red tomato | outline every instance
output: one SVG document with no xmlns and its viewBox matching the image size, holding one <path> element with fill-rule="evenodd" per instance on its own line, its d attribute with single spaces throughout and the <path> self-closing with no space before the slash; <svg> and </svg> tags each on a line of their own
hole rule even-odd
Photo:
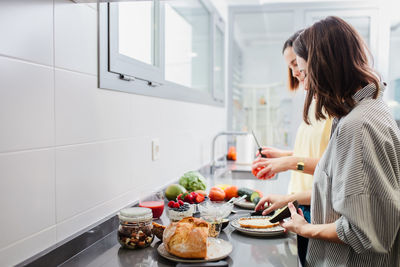
<svg viewBox="0 0 400 267">
<path fill-rule="evenodd" d="M 257 167 L 259 168 L 252 169 L 252 174 L 257 177 L 258 172 L 263 168 L 261 167 Z"/>
<path fill-rule="evenodd" d="M 257 167 L 259 168 L 252 169 L 252 171 L 253 175 L 259 179 L 264 180 L 266 180 L 274 177 L 276 175 L 274 174 L 268 177 L 264 176 L 263 176 L 260 178 L 257 177 L 257 174 L 265 167 Z"/>
<path fill-rule="evenodd" d="M 210 190 L 209 197 L 211 201 L 223 201 L 225 198 L 225 191 L 218 187 L 212 187 Z"/>
</svg>

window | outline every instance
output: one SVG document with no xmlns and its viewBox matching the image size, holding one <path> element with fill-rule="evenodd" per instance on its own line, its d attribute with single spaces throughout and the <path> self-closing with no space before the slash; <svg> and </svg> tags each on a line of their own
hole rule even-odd
<svg viewBox="0 0 400 267">
<path fill-rule="evenodd" d="M 152 2 L 148 1 L 142 2 L 122 2 L 117 4 L 119 8 L 118 25 L 119 33 L 118 37 L 119 53 L 151 65 L 155 65 L 154 54 L 154 46 L 153 13 Z"/>
<path fill-rule="evenodd" d="M 109 4 L 109 12 L 110 16 L 109 25 L 110 61 L 109 70 L 116 73 L 152 82 L 162 83 L 162 71 L 159 66 L 158 37 L 160 33 L 157 29 L 158 20 L 155 14 L 158 6 L 157 2 L 147 1 L 139 1 L 135 2 L 121 2 Z"/>
<path fill-rule="evenodd" d="M 165 79 L 169 81 L 202 91 L 208 91 L 210 87 L 210 38 L 210 14 L 200 1 L 192 0 L 181 0 L 177 1 L 165 1 Z"/>
<path fill-rule="evenodd" d="M 162 1 L 154 0 L 150 1 L 118 2 L 114 3 L 100 3 L 99 19 L 100 23 L 100 50 L 99 83 L 101 88 L 118 90 L 127 92 L 220 106 L 224 104 L 224 35 L 223 28 L 215 23 L 224 24 L 209 0 L 180 0 Z"/>
</svg>

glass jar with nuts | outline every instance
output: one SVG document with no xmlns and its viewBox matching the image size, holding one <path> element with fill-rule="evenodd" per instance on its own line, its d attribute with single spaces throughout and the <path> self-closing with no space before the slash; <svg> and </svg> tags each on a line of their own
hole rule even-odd
<svg viewBox="0 0 400 267">
<path fill-rule="evenodd" d="M 153 217 L 151 209 L 147 208 L 139 207 L 134 207 L 121 210 L 118 215 L 120 223 L 118 230 L 118 240 L 122 247 L 130 249 L 144 248 L 148 246 L 152 243 L 153 239 L 152 228 L 152 217 Z"/>
</svg>

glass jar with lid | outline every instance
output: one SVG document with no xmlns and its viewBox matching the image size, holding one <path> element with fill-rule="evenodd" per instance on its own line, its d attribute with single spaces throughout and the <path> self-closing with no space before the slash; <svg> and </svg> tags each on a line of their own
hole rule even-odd
<svg viewBox="0 0 400 267">
<path fill-rule="evenodd" d="M 147 247 L 151 244 L 153 240 L 152 227 L 152 217 L 153 217 L 151 209 L 147 208 L 139 207 L 134 207 L 121 210 L 118 215 L 120 224 L 118 230 L 118 240 L 122 247 L 130 249 L 143 248 Z"/>
</svg>

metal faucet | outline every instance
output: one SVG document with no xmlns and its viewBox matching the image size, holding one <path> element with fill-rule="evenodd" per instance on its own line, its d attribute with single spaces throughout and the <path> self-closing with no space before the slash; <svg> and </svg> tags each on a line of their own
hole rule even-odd
<svg viewBox="0 0 400 267">
<path fill-rule="evenodd" d="M 219 132 L 216 136 L 215 135 L 212 141 L 211 157 L 210 174 L 214 174 L 215 169 L 216 169 L 219 167 L 224 167 L 222 166 L 217 166 L 215 158 L 215 143 L 218 137 L 223 136 L 233 136 L 246 135 L 250 134 L 247 132 L 229 131 L 221 131 L 223 132 Z"/>
</svg>

